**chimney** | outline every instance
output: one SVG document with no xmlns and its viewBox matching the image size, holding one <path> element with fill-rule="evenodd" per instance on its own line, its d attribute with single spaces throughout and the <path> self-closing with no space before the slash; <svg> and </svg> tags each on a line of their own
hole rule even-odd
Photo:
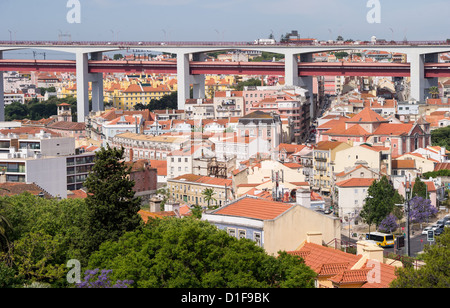
<svg viewBox="0 0 450 308">
<path fill-rule="evenodd" d="M 133 159 L 133 150 L 134 149 L 130 148 L 129 153 L 129 159 L 132 163 Z"/>
<path fill-rule="evenodd" d="M 314 231 L 316 232 L 307 232 L 307 237 L 306 239 L 307 243 L 311 243 L 319 245 L 322 245 L 322 233 L 320 232 Z"/>
<path fill-rule="evenodd" d="M 150 212 L 154 213 L 156 212 L 160 212 L 161 210 L 161 204 L 162 200 L 160 200 L 157 198 L 152 198 L 149 203 L 150 207 Z"/>
<path fill-rule="evenodd" d="M 384 259 L 383 254 L 383 248 L 378 246 L 375 244 L 362 240 L 364 241 L 358 241 L 357 244 L 357 255 L 361 255 L 367 257 L 367 258 L 372 260 L 376 260 L 382 263 L 383 263 Z"/>
<path fill-rule="evenodd" d="M 311 207 L 311 194 L 309 190 L 310 189 L 303 189 L 299 188 L 301 189 L 297 189 L 296 194 L 296 204 L 300 205 L 304 207 L 309 208 Z"/>
</svg>

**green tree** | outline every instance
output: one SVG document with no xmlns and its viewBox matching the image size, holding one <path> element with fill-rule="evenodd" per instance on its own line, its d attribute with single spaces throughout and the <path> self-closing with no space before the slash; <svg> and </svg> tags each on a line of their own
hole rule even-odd
<svg viewBox="0 0 450 308">
<path fill-rule="evenodd" d="M 444 127 L 436 129 L 431 132 L 431 137 L 432 145 L 435 146 L 439 146 L 444 147 L 448 149 L 450 149 L 450 126 L 446 126 L 448 127 Z"/>
<path fill-rule="evenodd" d="M 428 199 L 427 186 L 419 177 L 417 177 L 413 186 L 412 192 L 412 196 L 411 197 L 417 196 L 421 197 L 425 199 Z"/>
<path fill-rule="evenodd" d="M 446 227 L 444 233 L 436 238 L 436 243 L 431 245 L 425 245 L 423 254 L 422 255 L 425 265 L 416 270 L 414 267 L 397 268 L 396 272 L 397 278 L 389 285 L 393 288 L 450 288 L 450 254 L 448 253 L 450 250 L 450 229 Z"/>
<path fill-rule="evenodd" d="M 208 209 L 210 209 L 211 208 L 210 203 L 212 201 L 217 201 L 214 197 L 215 192 L 214 189 L 210 188 L 207 188 L 202 191 L 202 195 L 204 198 L 204 199 L 208 204 Z"/>
<path fill-rule="evenodd" d="M 112 280 L 131 280 L 135 282 L 134 287 L 143 288 L 227 288 L 314 287 L 314 281 L 315 273 L 297 257 L 281 253 L 278 258 L 269 255 L 252 241 L 247 239 L 238 240 L 207 222 L 192 218 L 168 218 L 150 220 L 147 225 L 132 232 L 127 232 L 117 241 L 110 241 L 101 245 L 100 249 L 90 257 L 89 268 L 93 269 L 97 268 L 112 269 Z"/>
<path fill-rule="evenodd" d="M 434 98 L 438 98 L 440 93 L 439 90 L 440 89 L 436 86 L 433 86 L 429 88 L 429 92 L 433 99 Z"/>
<path fill-rule="evenodd" d="M 28 117 L 28 109 L 25 105 L 20 103 L 21 102 L 13 102 L 10 104 L 5 106 L 5 117 L 6 121 L 20 120 L 24 119 Z"/>
<path fill-rule="evenodd" d="M 34 233 L 29 233 L 24 237 L 14 243 L 7 253 L 0 254 L 0 261 L 10 264 L 12 268 L 16 270 L 20 279 L 33 282 L 43 282 L 52 283 L 62 279 L 65 274 L 65 255 L 63 247 L 63 242 L 60 237 L 55 237 L 39 232 Z"/>
<path fill-rule="evenodd" d="M 127 168 L 122 160 L 123 159 L 124 149 L 110 148 L 108 144 L 106 149 L 102 147 L 100 151 L 96 152 L 95 163 L 91 171 L 84 184 L 87 189 L 88 196 L 85 200 L 87 209 L 87 226 L 88 252 L 94 251 L 99 247 L 101 243 L 107 240 L 117 240 L 124 232 L 133 230 L 140 225 L 142 221 L 138 212 L 140 209 L 140 198 L 135 198 L 135 192 L 133 191 L 134 181 L 129 180 L 130 168 Z"/>
<path fill-rule="evenodd" d="M 365 203 L 360 214 L 361 217 L 368 225 L 375 224 L 377 228 L 381 222 L 391 213 L 393 212 L 396 204 L 403 203 L 403 199 L 394 188 L 389 181 L 385 175 L 379 180 L 375 180 L 369 188 L 368 191 L 368 195 L 365 200 Z"/>
<path fill-rule="evenodd" d="M 234 88 L 237 91 L 241 91 L 243 90 L 245 86 L 261 86 L 261 79 L 255 78 L 251 78 L 251 79 L 244 81 L 238 82 Z"/>
<path fill-rule="evenodd" d="M 6 250 L 8 246 L 9 242 L 9 240 L 7 234 L 8 229 L 12 229 L 12 225 L 10 223 L 7 218 L 0 214 L 0 251 Z"/>
</svg>

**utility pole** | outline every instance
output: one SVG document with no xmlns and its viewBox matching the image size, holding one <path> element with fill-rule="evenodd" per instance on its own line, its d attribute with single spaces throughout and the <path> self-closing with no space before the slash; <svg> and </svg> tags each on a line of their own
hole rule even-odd
<svg viewBox="0 0 450 308">
<path fill-rule="evenodd" d="M 406 175 L 405 178 L 405 182 L 406 190 L 405 188 L 406 194 L 405 208 L 406 216 L 406 255 L 410 257 L 410 201 L 409 203 L 410 197 L 410 192 L 412 191 L 411 186 L 411 180 L 409 177 L 409 184 L 406 180 Z"/>
</svg>

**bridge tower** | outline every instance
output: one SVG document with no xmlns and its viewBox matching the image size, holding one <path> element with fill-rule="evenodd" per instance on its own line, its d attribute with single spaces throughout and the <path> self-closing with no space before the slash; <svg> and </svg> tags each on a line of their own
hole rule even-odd
<svg viewBox="0 0 450 308">
<path fill-rule="evenodd" d="M 410 86 L 411 90 L 410 95 L 410 99 L 414 99 L 421 102 L 425 101 L 429 95 L 428 89 L 433 86 L 438 86 L 438 78 L 425 78 L 425 63 L 439 63 L 439 53 L 421 54 L 419 51 L 415 52 L 412 51 L 407 54 L 408 58 L 408 62 L 410 62 L 410 72 L 411 70 L 410 79 Z"/>
<path fill-rule="evenodd" d="M 313 53 L 305 53 L 299 54 L 294 51 L 290 53 L 285 53 L 285 84 L 293 86 L 300 86 L 308 89 L 310 102 L 310 113 L 311 119 L 314 118 L 315 112 L 315 107 L 313 93 L 313 76 L 299 77 L 299 62 L 313 62 Z"/>
<path fill-rule="evenodd" d="M 89 115 L 89 81 L 92 85 L 92 105 L 93 111 L 100 111 L 104 109 L 103 102 L 103 73 L 97 73 L 93 74 L 88 72 L 88 66 L 89 54 L 92 60 L 102 60 L 102 52 L 94 52 L 90 53 L 82 51 L 78 51 L 76 54 L 76 67 L 77 89 L 77 122 L 85 122 L 85 117 Z"/>
</svg>

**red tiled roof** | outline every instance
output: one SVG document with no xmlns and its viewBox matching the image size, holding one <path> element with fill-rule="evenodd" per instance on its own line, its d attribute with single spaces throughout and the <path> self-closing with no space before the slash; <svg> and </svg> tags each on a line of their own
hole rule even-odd
<svg viewBox="0 0 450 308">
<path fill-rule="evenodd" d="M 330 248 L 312 243 L 305 243 L 299 251 L 301 253 L 305 256 L 304 260 L 306 265 L 308 266 L 318 274 L 322 268 L 323 264 L 339 264 L 348 263 L 350 268 L 357 262 L 360 260 L 361 256 L 358 256 L 351 254 L 346 253 L 342 251 Z M 298 251 L 292 252 L 292 251 L 288 254 L 296 254 Z"/>
<path fill-rule="evenodd" d="M 450 163 L 437 163 L 434 168 L 434 171 L 445 170 L 450 170 Z"/>
<path fill-rule="evenodd" d="M 410 132 L 414 125 L 413 123 L 382 123 L 375 131 L 372 135 L 391 135 L 398 136 L 402 135 L 407 134 Z"/>
<path fill-rule="evenodd" d="M 243 198 L 215 211 L 214 213 L 220 215 L 224 215 L 257 219 L 262 220 L 271 220 L 275 219 L 279 216 L 294 207 L 292 205 L 284 203 L 271 201 L 249 197 L 243 197 Z"/>
<path fill-rule="evenodd" d="M 334 185 L 341 187 L 368 187 L 372 185 L 373 181 L 375 181 L 375 179 L 370 178 L 352 178 L 337 183 Z"/>
<path fill-rule="evenodd" d="M 353 122 L 364 123 L 370 122 L 368 123 L 377 122 L 386 122 L 387 120 L 385 119 L 377 113 L 370 108 L 366 107 L 360 112 L 347 121 L 349 122 Z"/>
<path fill-rule="evenodd" d="M 392 169 L 414 169 L 415 167 L 415 160 L 411 159 L 400 160 L 396 159 L 398 160 L 392 160 Z"/>
</svg>

